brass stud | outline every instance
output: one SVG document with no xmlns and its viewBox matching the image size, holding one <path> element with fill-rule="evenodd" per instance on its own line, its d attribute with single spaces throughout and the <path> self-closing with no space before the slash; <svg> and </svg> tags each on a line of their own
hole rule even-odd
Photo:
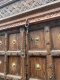
<svg viewBox="0 0 60 80">
<path fill-rule="evenodd" d="M 16 63 L 13 62 L 12 64 L 12 68 L 16 67 Z"/>
<path fill-rule="evenodd" d="M 36 70 L 41 70 L 41 65 L 38 63 L 36 64 L 35 65 Z"/>
<path fill-rule="evenodd" d="M 37 37 L 36 36 L 35 41 L 39 41 L 39 37 Z"/>
<path fill-rule="evenodd" d="M 38 45 L 39 44 L 39 40 L 40 40 L 39 36 L 34 39 L 35 45 Z"/>
<path fill-rule="evenodd" d="M 13 39 L 12 44 L 16 44 L 16 40 L 14 40 Z"/>
</svg>

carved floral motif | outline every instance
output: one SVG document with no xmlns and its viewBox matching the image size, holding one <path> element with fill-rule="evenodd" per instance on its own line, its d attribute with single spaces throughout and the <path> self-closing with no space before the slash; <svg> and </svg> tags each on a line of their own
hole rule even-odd
<svg viewBox="0 0 60 80">
<path fill-rule="evenodd" d="M 42 5 L 44 5 L 53 1 L 57 1 L 55 0 L 20 0 L 18 1 L 17 1 L 11 4 L 4 7 L 0 9 L 0 19 L 4 18 L 15 15 L 19 13 L 21 13 L 28 10 L 38 7 Z"/>
</svg>

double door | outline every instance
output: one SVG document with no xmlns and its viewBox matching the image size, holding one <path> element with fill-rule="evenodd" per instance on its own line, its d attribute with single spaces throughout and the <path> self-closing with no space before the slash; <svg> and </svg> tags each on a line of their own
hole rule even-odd
<svg viewBox="0 0 60 80">
<path fill-rule="evenodd" d="M 14 29 L 6 31 L 7 32 L 3 31 L 4 32 L 0 33 L 0 76 L 1 80 L 60 80 L 60 56 L 59 58 L 60 54 L 60 44 L 59 46 L 60 42 L 60 27 L 53 27 L 51 28 L 46 26 L 46 27 L 43 28 L 43 27 L 40 29 L 35 29 L 35 27 L 33 31 L 32 28 L 29 32 L 24 30 L 26 29 L 24 28 L 16 29 L 16 30 Z"/>
</svg>

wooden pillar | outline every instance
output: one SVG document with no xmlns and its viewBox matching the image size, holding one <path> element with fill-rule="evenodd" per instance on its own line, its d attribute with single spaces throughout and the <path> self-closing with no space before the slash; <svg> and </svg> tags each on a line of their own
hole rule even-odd
<svg viewBox="0 0 60 80">
<path fill-rule="evenodd" d="M 27 64 L 29 64 L 28 60 L 29 60 L 28 54 L 29 46 L 28 38 L 29 32 L 28 34 L 29 29 L 28 31 L 29 27 L 29 22 L 27 18 L 25 27 L 26 29 L 26 61 L 25 59 L 26 63 L 26 80 L 29 80 L 29 65 Z"/>
<path fill-rule="evenodd" d="M 44 29 L 45 35 L 45 41 L 47 53 L 47 80 L 54 80 L 53 69 L 53 62 L 51 54 L 51 41 L 50 28 L 47 26 L 46 25 Z"/>
<path fill-rule="evenodd" d="M 21 72 L 22 80 L 26 80 L 25 73 L 25 29 L 24 28 L 20 28 L 20 33 L 21 39 L 20 43 L 21 41 Z"/>
<path fill-rule="evenodd" d="M 7 46 L 8 42 L 8 37 L 6 32 L 5 35 L 5 50 L 4 61 L 4 76 L 5 74 L 4 80 L 6 80 L 7 68 L 7 57 L 6 53 L 8 45 Z"/>
</svg>

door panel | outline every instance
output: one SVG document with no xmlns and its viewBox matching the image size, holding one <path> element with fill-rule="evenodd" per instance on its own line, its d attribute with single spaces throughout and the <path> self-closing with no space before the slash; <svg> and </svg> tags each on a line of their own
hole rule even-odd
<svg viewBox="0 0 60 80">
<path fill-rule="evenodd" d="M 0 73 L 4 73 L 4 56 L 0 56 Z"/>
<path fill-rule="evenodd" d="M 5 50 L 5 36 L 3 35 L 1 36 L 0 37 L 0 51 Z"/>
<path fill-rule="evenodd" d="M 36 31 L 30 32 L 30 39 L 29 37 L 30 45 L 30 49 L 44 49 L 45 48 L 44 37 L 44 31 L 43 30 L 40 30 Z"/>
<path fill-rule="evenodd" d="M 9 50 L 13 50 L 12 51 L 16 50 L 20 50 L 20 34 L 18 33 L 14 34 L 10 34 L 9 37 Z"/>
<path fill-rule="evenodd" d="M 20 75 L 21 71 L 21 60 L 19 56 L 18 57 L 14 56 L 13 57 L 11 56 L 9 57 L 8 58 L 8 74 L 15 75 Z"/>
<path fill-rule="evenodd" d="M 60 80 L 60 57 L 55 57 L 54 60 L 55 72 L 55 74 L 56 80 Z"/>
<path fill-rule="evenodd" d="M 55 28 L 51 28 L 51 33 L 53 45 L 53 49 L 60 49 L 60 27 L 53 27 Z"/>
<path fill-rule="evenodd" d="M 46 80 L 46 61 L 45 57 L 37 57 L 33 56 L 35 57 L 30 57 L 29 61 L 30 65 L 29 64 L 30 72 L 30 78 L 40 79 L 39 80 L 41 79 L 42 80 Z"/>
</svg>

